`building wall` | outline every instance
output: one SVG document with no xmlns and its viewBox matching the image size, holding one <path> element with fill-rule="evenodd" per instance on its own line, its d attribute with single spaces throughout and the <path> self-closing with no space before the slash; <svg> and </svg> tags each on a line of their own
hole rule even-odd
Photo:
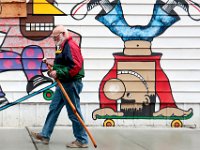
<svg viewBox="0 0 200 150">
<path fill-rule="evenodd" d="M 77 5 L 82 0 L 57 0 L 57 4 L 48 4 L 46 8 L 52 6 L 62 11 L 59 15 L 55 9 L 43 9 L 47 12 L 38 12 L 51 14 L 42 17 L 52 16 L 53 20 L 50 20 L 56 25 L 62 24 L 67 27 L 72 33 L 81 38 L 75 38 L 81 46 L 82 53 L 85 60 L 85 78 L 83 79 L 84 87 L 81 96 L 81 105 L 86 124 L 90 126 L 102 126 L 105 120 L 114 118 L 114 123 L 108 121 L 106 125 L 124 126 L 134 126 L 138 127 L 145 126 L 155 127 L 180 126 L 181 122 L 186 126 L 199 128 L 200 124 L 199 102 L 200 90 L 200 70 L 199 65 L 200 51 L 199 36 L 198 32 L 200 27 L 200 22 L 190 18 L 186 12 L 180 7 L 175 7 L 175 11 L 178 15 L 171 15 L 175 17 L 179 16 L 180 20 L 171 25 L 162 23 L 162 28 L 160 33 L 149 41 L 140 37 L 134 38 L 137 34 L 128 35 L 134 30 L 126 31 L 124 26 L 117 32 L 121 32 L 125 33 L 122 38 L 96 19 L 95 18 L 102 9 L 98 5 L 93 9 L 83 18 L 76 19 L 74 13 Z M 50 34 L 38 34 L 39 39 L 30 39 L 37 31 L 33 32 L 28 36 L 22 32 L 23 23 L 19 22 L 20 18 L 0 18 L 0 37 L 1 41 L 0 62 L 0 85 L 7 99 L 11 103 L 27 95 L 27 84 L 31 77 L 26 74 L 28 70 L 23 64 L 23 60 L 29 59 L 30 50 L 25 57 L 22 53 L 27 49 L 33 48 L 35 51 L 38 47 L 43 51 L 44 55 L 39 57 L 40 61 L 43 57 L 54 58 L 54 45 Z M 49 100 L 44 99 L 42 92 L 25 100 L 15 105 L 0 111 L 0 126 L 7 127 L 42 126 L 48 111 Z M 128 0 L 120 0 L 123 11 L 124 18 L 131 27 L 144 28 L 148 26 L 152 17 L 160 15 L 153 13 L 153 7 L 158 3 L 154 0 L 136 0 L 132 1 Z M 124 52 L 125 42 L 126 35 L 133 41 L 142 42 L 140 49 L 130 48 L 135 53 L 127 56 Z M 71 125 L 64 107 L 56 125 Z M 125 92 L 118 98 L 111 100 L 101 93 L 111 92 L 111 98 L 116 96 L 115 90 L 120 94 L 119 86 L 123 84 L 122 90 L 131 90 Z M 134 101 L 123 107 L 132 108 L 129 115 L 122 114 L 122 106 L 120 106 L 123 100 Z M 141 78 L 134 76 L 121 76 L 116 72 L 126 70 L 136 72 L 141 75 Z M 144 38 L 156 31 L 154 27 L 144 31 Z M 117 55 L 122 55 L 123 59 L 119 61 L 125 64 L 120 66 L 118 60 L 113 57 Z M 155 104 L 155 108 L 151 111 L 149 107 L 142 113 L 144 106 Z M 107 89 L 103 88 L 109 79 L 115 79 L 116 83 L 112 82 L 106 85 Z M 149 100 L 150 94 L 155 97 L 156 103 Z M 46 72 L 42 72 L 41 66 L 35 70 L 38 70 L 43 73 L 41 75 L 47 76 Z M 27 6 L 29 16 L 31 15 L 30 8 L 30 0 Z M 99 114 L 101 117 L 94 121 L 94 114 Z M 86 8 L 81 8 L 78 17 L 83 13 Z M 147 85 L 148 92 L 143 90 L 142 85 Z M 110 27 L 123 25 L 115 22 Z M 162 22 L 170 15 L 164 14 L 160 14 L 164 16 Z M 150 44 L 150 47 L 146 48 L 144 42 Z M 160 61 L 156 56 L 163 54 Z M 112 103 L 109 105 L 104 105 L 104 101 Z M 34 69 L 33 63 L 28 69 Z M 46 28 L 51 33 L 52 27 Z M 127 93 L 134 96 L 128 98 Z M 42 88 L 41 84 L 35 91 Z M 9 61 L 15 61 L 12 66 Z M 166 104 L 162 109 L 160 104 Z M 161 113 L 155 117 L 155 112 Z M 34 18 L 32 23 L 39 20 Z M 152 67 L 148 68 L 149 64 L 153 64 Z M 161 25 L 156 23 L 153 27 Z M 18 64 L 22 64 L 20 67 L 16 68 Z M 128 67 L 131 63 L 132 68 Z M 159 71 L 164 74 L 158 74 Z M 172 123 L 173 119 L 177 121 Z M 12 53 L 4 53 L 8 51 Z M 52 90 L 56 90 L 53 86 Z M 119 103 L 117 107 L 115 103 Z M 148 104 L 144 105 L 145 101 Z M 16 54 L 17 57 L 12 56 Z M 40 1 L 46 3 L 46 1 Z M 143 96 L 143 99 L 139 98 Z"/>
</svg>

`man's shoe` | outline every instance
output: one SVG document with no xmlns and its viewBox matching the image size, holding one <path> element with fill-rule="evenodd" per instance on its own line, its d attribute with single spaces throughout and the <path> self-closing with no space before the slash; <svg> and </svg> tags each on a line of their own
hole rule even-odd
<svg viewBox="0 0 200 150">
<path fill-rule="evenodd" d="M 198 21 L 200 21 L 200 3 L 199 5 L 196 1 L 195 3 L 194 0 L 174 0 L 177 4 L 179 6 L 187 12 L 189 17 L 193 20 Z"/>
<path fill-rule="evenodd" d="M 74 141 L 71 143 L 66 145 L 66 147 L 73 148 L 88 148 L 88 144 L 83 144 L 77 140 L 75 141 Z"/>
<path fill-rule="evenodd" d="M 99 4 L 101 0 L 83 0 L 83 1 L 77 4 L 72 8 L 71 13 L 72 18 L 74 18 L 76 20 L 81 20 L 85 18 L 88 12 L 88 11 L 92 10 L 95 6 L 99 5 Z"/>
<path fill-rule="evenodd" d="M 32 132 L 30 133 L 33 138 L 39 142 L 43 142 L 41 143 L 48 145 L 49 143 L 49 139 L 45 138 L 38 133 Z"/>
</svg>

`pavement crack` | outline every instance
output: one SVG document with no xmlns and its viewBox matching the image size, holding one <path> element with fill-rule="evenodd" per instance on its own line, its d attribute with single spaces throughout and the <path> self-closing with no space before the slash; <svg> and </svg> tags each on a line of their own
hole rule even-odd
<svg viewBox="0 0 200 150">
<path fill-rule="evenodd" d="M 32 137 L 29 129 L 27 128 L 29 127 L 25 127 L 30 137 L 33 144 L 35 148 L 35 150 L 39 150 L 34 140 L 33 141 L 33 137 Z"/>
</svg>

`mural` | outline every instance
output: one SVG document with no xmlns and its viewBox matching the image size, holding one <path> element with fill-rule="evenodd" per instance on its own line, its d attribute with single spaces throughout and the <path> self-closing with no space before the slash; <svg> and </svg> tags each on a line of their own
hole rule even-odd
<svg viewBox="0 0 200 150">
<path fill-rule="evenodd" d="M 93 111 L 93 119 L 105 119 L 104 126 L 114 126 L 115 122 L 111 119 L 173 119 L 172 126 L 182 126 L 181 119 L 188 119 L 192 117 L 193 112 L 192 108 L 185 110 L 178 108 L 174 99 L 168 78 L 162 69 L 160 62 L 162 54 L 160 53 L 152 53 L 151 48 L 151 43 L 155 37 L 157 37 L 166 31 L 172 25 L 180 20 L 179 15 L 173 10 L 178 6 L 188 13 L 188 16 L 195 21 L 200 21 L 195 14 L 200 13 L 200 5 L 190 0 L 170 0 L 165 3 L 160 0 L 157 0 L 154 6 L 152 17 L 147 25 L 143 26 L 138 25 L 134 26 L 129 26 L 124 17 L 121 5 L 120 0 L 116 0 L 112 2 L 105 0 L 86 0 L 74 6 L 71 12 L 72 17 L 77 20 L 81 20 L 85 18 L 90 10 L 99 5 L 103 10 L 97 15 L 95 19 L 103 24 L 113 33 L 121 38 L 124 42 L 124 48 L 122 53 L 113 53 L 114 59 L 114 65 L 101 81 L 99 89 L 99 94 L 100 108 Z M 160 107 L 158 111 L 155 111 L 156 95 L 157 95 L 160 101 Z"/>
<path fill-rule="evenodd" d="M 44 92 L 44 97 L 46 100 L 50 100 L 53 94 L 52 90 L 48 90 L 56 85 L 51 78 L 43 75 L 43 72 L 47 72 L 47 67 L 45 63 L 42 62 L 43 58 L 49 58 L 53 60 L 55 53 L 55 47 L 53 39 L 50 36 L 54 27 L 54 16 L 67 16 L 60 10 L 54 6 L 55 0 L 30 0 L 27 4 L 27 17 L 19 18 L 8 18 L 0 19 L 0 33 L 5 34 L 4 39 L 0 47 L 0 72 L 13 71 L 23 71 L 25 75 L 27 80 L 27 84 L 26 89 L 27 95 L 23 96 L 22 98 L 18 99 L 13 102 L 9 102 L 3 90 L 0 85 L 0 111 L 25 100 L 40 93 Z M 79 45 L 81 41 L 81 36 L 71 30 L 70 32 Z"/>
<path fill-rule="evenodd" d="M 59 2 L 53 0 L 27 0 L 27 17 L 9 18 L 0 18 L 0 31 L 2 42 L 0 45 L 0 76 L 5 72 L 12 72 L 14 79 L 17 71 L 21 71 L 25 81 L 25 94 L 21 94 L 19 98 L 11 100 L 5 88 L 0 83 L 0 111 L 7 109 L 9 107 L 31 98 L 39 94 L 43 93 L 42 99 L 51 100 L 53 93 L 52 89 L 56 84 L 53 80 L 46 75 L 47 69 L 46 65 L 42 62 L 43 58 L 54 58 L 55 52 L 55 47 L 53 39 L 51 37 L 52 30 L 56 23 L 55 16 L 62 16 L 66 18 L 67 22 L 65 23 L 65 19 L 58 21 L 59 23 L 70 26 L 70 28 L 76 29 L 82 35 L 70 30 L 70 32 L 76 42 L 80 45 L 84 45 L 83 54 L 87 57 L 93 57 L 88 55 L 89 53 L 87 48 L 91 48 L 102 49 L 104 46 L 88 45 L 92 43 L 90 37 L 95 37 L 97 33 L 93 33 L 96 23 L 108 32 L 101 33 L 103 37 L 110 33 L 120 38 L 124 46 L 120 46 L 121 52 L 113 50 L 112 55 L 112 63 L 107 72 L 102 75 L 98 80 L 97 91 L 98 97 L 96 98 L 91 96 L 92 102 L 96 101 L 100 104 L 93 109 L 92 118 L 94 120 L 100 119 L 104 120 L 103 126 L 114 126 L 117 119 L 121 120 L 126 119 L 143 119 L 150 120 L 154 119 L 167 120 L 171 120 L 171 126 L 176 127 L 183 126 L 182 120 L 191 119 L 193 116 L 193 107 L 184 108 L 178 105 L 178 100 L 174 98 L 173 91 L 170 81 L 166 74 L 167 71 L 160 66 L 163 61 L 161 52 L 153 52 L 152 43 L 160 36 L 176 23 L 183 21 L 182 17 L 176 9 L 177 8 L 181 9 L 191 21 L 196 22 L 200 20 L 199 11 L 200 13 L 200 5 L 192 0 L 155 0 L 155 5 L 153 1 L 153 11 L 146 25 L 139 25 L 134 19 L 134 12 L 130 12 L 135 25 L 129 25 L 124 12 L 123 0 L 88 0 L 68 1 L 58 0 Z M 83 98 L 88 99 L 90 92 L 88 88 L 90 84 L 86 85 L 85 94 L 83 91 Z M 96 76 L 98 68 L 95 71 L 91 69 L 93 64 L 86 64 L 86 72 L 92 70 Z M 94 7 L 101 10 L 97 15 L 94 10 Z M 85 37 L 84 42 L 86 43 L 81 44 L 81 41 L 83 33 Z M 64 9 L 68 10 L 70 15 L 63 13 Z M 62 7 L 57 8 L 60 2 L 63 4 Z M 94 63 L 99 60 L 91 59 Z M 4 8 L 0 4 L 0 11 Z M 95 12 L 95 19 L 91 17 Z M 85 58 L 86 62 L 91 60 Z M 91 86 L 96 85 L 94 82 Z"/>
</svg>

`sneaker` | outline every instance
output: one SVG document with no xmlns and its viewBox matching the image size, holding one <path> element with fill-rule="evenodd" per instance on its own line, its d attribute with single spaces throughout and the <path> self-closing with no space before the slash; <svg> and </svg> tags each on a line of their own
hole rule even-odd
<svg viewBox="0 0 200 150">
<path fill-rule="evenodd" d="M 28 81 L 28 83 L 26 89 L 28 94 L 29 94 L 37 87 L 45 83 L 53 83 L 53 80 L 50 78 L 46 77 L 42 75 L 37 75 L 33 77 Z"/>
<path fill-rule="evenodd" d="M 83 1 L 77 4 L 72 8 L 71 13 L 72 18 L 74 18 L 76 20 L 81 20 L 85 18 L 88 13 L 88 11 L 92 10 L 95 6 L 99 5 L 99 4 L 101 0 L 83 0 Z"/>
<path fill-rule="evenodd" d="M 0 97 L 0 107 L 2 107 L 8 104 L 9 104 L 9 103 L 6 97 Z"/>
<path fill-rule="evenodd" d="M 38 133 L 32 132 L 30 133 L 33 138 L 39 142 L 43 142 L 41 143 L 48 145 L 49 143 L 49 139 L 45 138 Z"/>
<path fill-rule="evenodd" d="M 179 6 L 187 12 L 189 17 L 193 20 L 198 21 L 200 21 L 200 4 L 199 4 L 195 2 L 193 1 L 195 0 L 174 0 L 177 4 Z"/>
<path fill-rule="evenodd" d="M 103 1 L 105 3 L 104 1 L 106 0 L 91 0 L 90 1 L 87 5 L 87 10 L 89 11 L 93 9 L 94 7 L 99 5 L 101 1 Z"/>
<path fill-rule="evenodd" d="M 77 140 L 75 141 L 74 141 L 71 143 L 66 145 L 66 147 L 71 148 L 88 148 L 88 144 L 83 144 Z"/>
</svg>

